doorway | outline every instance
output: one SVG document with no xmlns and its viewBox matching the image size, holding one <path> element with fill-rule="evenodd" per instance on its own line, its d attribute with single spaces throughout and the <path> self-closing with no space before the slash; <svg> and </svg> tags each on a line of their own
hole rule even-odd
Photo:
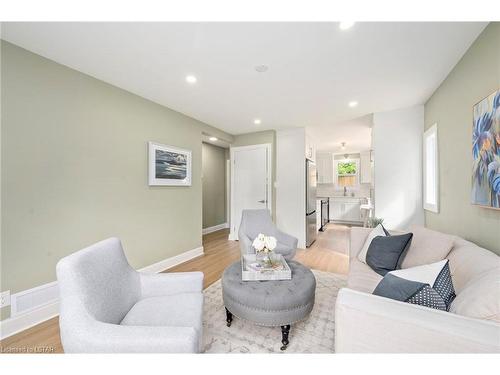
<svg viewBox="0 0 500 375">
<path fill-rule="evenodd" d="M 226 169 L 226 149 L 213 144 L 202 142 L 202 233 L 206 234 L 229 227 L 226 207 L 227 206 Z"/>
<path fill-rule="evenodd" d="M 230 204 L 231 210 L 230 229 L 229 240 L 238 240 L 238 232 L 241 219 L 241 213 L 243 209 L 260 209 L 267 208 L 272 213 L 271 157 L 271 144 L 260 144 L 248 146 L 231 147 L 230 151 L 231 173 Z"/>
</svg>

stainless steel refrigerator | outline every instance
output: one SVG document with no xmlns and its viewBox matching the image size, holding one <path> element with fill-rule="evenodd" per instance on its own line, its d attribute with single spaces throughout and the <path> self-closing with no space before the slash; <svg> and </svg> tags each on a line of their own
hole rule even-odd
<svg viewBox="0 0 500 375">
<path fill-rule="evenodd" d="M 310 160 L 306 160 L 306 246 L 309 247 L 316 239 L 317 234 L 316 225 L 317 218 L 316 217 L 316 202 L 317 198 L 316 193 L 317 177 L 316 166 L 314 162 Z"/>
</svg>

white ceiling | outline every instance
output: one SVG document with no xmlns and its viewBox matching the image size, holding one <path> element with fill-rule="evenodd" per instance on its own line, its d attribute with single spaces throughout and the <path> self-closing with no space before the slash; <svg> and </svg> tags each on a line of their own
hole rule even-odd
<svg viewBox="0 0 500 375">
<path fill-rule="evenodd" d="M 326 151 L 340 154 L 349 153 L 354 153 L 371 149 L 371 139 L 373 119 L 373 115 L 364 115 L 366 116 L 346 121 L 338 122 L 331 126 L 325 126 L 307 127 L 307 133 L 314 139 L 317 151 Z M 342 142 L 346 143 L 344 151 L 341 147 Z"/>
<path fill-rule="evenodd" d="M 304 126 L 328 129 L 338 123 L 371 113 L 424 103 L 483 29 L 487 23 L 444 23 L 358 23 L 346 31 L 340 31 L 337 23 L 2 23 L 2 38 L 36 53 L 161 104 L 233 134 L 262 130 Z M 185 81 L 186 74 L 193 74 L 199 79 L 196 85 L 188 85 Z M 257 73 L 253 67 L 262 64 L 269 65 L 267 73 Z M 359 106 L 353 109 L 346 106 L 350 100 L 358 100 Z M 253 118 L 262 118 L 262 125 L 253 125 Z"/>
</svg>

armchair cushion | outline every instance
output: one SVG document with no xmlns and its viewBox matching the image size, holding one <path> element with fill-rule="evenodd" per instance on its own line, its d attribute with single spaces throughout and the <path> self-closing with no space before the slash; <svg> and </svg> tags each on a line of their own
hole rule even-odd
<svg viewBox="0 0 500 375">
<path fill-rule="evenodd" d="M 140 300 L 134 305 L 121 322 L 120 325 L 135 326 L 148 326 L 189 327 L 194 327 L 199 335 L 201 335 L 201 330 L 203 306 L 203 295 L 200 293 L 183 293 L 177 294 L 145 298 Z"/>
<path fill-rule="evenodd" d="M 200 344 L 199 335 L 194 327 L 150 326 L 128 326 L 116 324 L 109 324 L 93 320 L 76 325 L 71 332 L 67 332 L 69 341 L 64 347 L 65 353 L 194 353 L 200 351 Z"/>
</svg>

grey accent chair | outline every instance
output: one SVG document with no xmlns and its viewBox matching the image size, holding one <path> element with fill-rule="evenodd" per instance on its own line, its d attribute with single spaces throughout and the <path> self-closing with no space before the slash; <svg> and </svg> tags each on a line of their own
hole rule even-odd
<svg viewBox="0 0 500 375">
<path fill-rule="evenodd" d="M 201 350 L 202 337 L 203 285 L 203 272 L 149 274 L 138 272 L 130 266 L 124 254 L 120 240 L 116 238 L 110 238 L 79 251 L 60 260 L 56 267 L 58 283 L 60 291 L 60 316 L 59 321 L 62 344 L 65 352 L 75 353 L 136 352 L 161 352 L 166 353 L 197 352 Z"/>
<path fill-rule="evenodd" d="M 258 235 L 259 233 L 263 233 L 264 235 L 273 236 L 277 239 L 277 246 L 273 251 L 282 255 L 285 259 L 290 260 L 295 256 L 297 247 L 298 239 L 279 230 L 272 221 L 269 210 L 265 209 L 247 209 L 242 211 L 242 216 L 238 234 L 241 254 L 252 254 L 256 252 L 252 245 L 253 241 Z"/>
</svg>

